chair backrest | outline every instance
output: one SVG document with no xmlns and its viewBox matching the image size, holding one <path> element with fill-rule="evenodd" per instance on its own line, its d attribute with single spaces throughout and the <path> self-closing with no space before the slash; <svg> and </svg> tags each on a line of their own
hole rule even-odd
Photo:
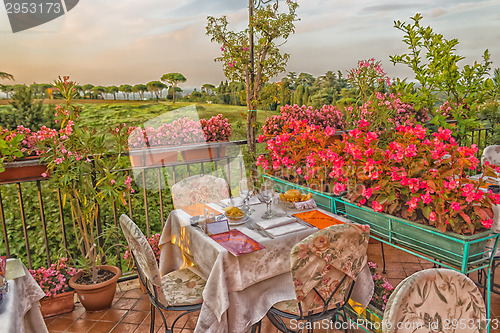
<svg viewBox="0 0 500 333">
<path fill-rule="evenodd" d="M 297 299 L 300 307 L 301 315 L 321 312 L 344 304 L 348 299 L 352 285 L 361 270 L 367 262 L 367 252 L 370 230 L 369 226 L 351 223 L 331 226 L 309 236 L 294 246 L 291 252 L 291 271 Z"/>
<path fill-rule="evenodd" d="M 200 203 L 210 203 L 217 202 L 221 200 L 229 198 L 229 190 L 228 185 L 225 179 L 216 177 L 211 175 L 194 175 L 178 182 L 172 186 L 171 191 L 173 198 L 173 203 L 175 208 Z"/>
<path fill-rule="evenodd" d="M 481 163 L 484 165 L 485 162 L 489 162 L 492 165 L 496 166 L 500 166 L 500 145 L 493 145 L 486 147 L 483 151 L 483 153 L 481 159 Z"/>
<path fill-rule="evenodd" d="M 120 218 L 120 224 L 124 235 L 127 241 L 130 250 L 134 256 L 137 265 L 141 275 L 146 278 L 148 288 L 151 287 L 150 283 L 159 290 L 161 290 L 161 277 L 154 253 L 145 236 L 139 228 L 127 215 L 123 214 Z"/>
<path fill-rule="evenodd" d="M 472 332 L 479 333 L 486 332 L 486 308 L 482 296 L 474 282 L 465 275 L 453 270 L 441 268 L 433 268 L 418 272 L 403 280 L 393 292 L 387 303 L 383 318 L 384 333 L 431 332 L 443 332 L 468 333 Z"/>
</svg>

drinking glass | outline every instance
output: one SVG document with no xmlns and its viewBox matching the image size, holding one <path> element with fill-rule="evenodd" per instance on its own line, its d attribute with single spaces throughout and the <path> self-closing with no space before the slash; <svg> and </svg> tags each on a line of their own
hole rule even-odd
<svg viewBox="0 0 500 333">
<path fill-rule="evenodd" d="M 266 213 L 261 217 L 264 219 L 270 219 L 274 216 L 270 208 L 270 205 L 273 199 L 274 195 L 274 184 L 275 183 L 270 180 L 265 180 L 262 184 L 261 186 L 260 195 L 262 199 L 266 204 Z"/>
<path fill-rule="evenodd" d="M 247 178 L 243 178 L 239 183 L 239 194 L 241 199 L 242 197 L 243 201 L 243 208 L 248 214 L 250 210 L 249 207 L 249 201 L 250 197 L 253 193 L 253 187 L 251 183 Z"/>
</svg>

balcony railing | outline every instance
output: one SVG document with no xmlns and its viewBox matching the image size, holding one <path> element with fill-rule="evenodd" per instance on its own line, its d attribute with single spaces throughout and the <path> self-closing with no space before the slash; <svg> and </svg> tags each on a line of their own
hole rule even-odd
<svg viewBox="0 0 500 333">
<path fill-rule="evenodd" d="M 134 188 L 135 192 L 130 196 L 125 207 L 118 207 L 122 204 L 114 204 L 110 207 L 100 207 L 100 216 L 97 223 L 97 231 L 99 235 L 99 244 L 106 252 L 106 261 L 116 265 L 125 272 L 129 269 L 124 266 L 123 258 L 125 241 L 118 226 L 118 214 L 127 213 L 145 232 L 147 236 L 161 232 L 169 213 L 173 208 L 169 185 L 177 182 L 183 178 L 196 174 L 211 174 L 224 178 L 234 187 L 245 174 L 245 170 L 240 146 L 247 143 L 242 141 L 184 146 L 168 148 L 174 152 L 208 147 L 226 147 L 226 156 L 215 158 L 137 167 L 116 171 L 127 173 L 135 180 Z M 51 264 L 53 257 L 68 256 L 78 259 L 79 254 L 69 208 L 64 206 L 64 199 L 58 189 L 49 188 L 47 179 L 40 177 L 35 179 L 19 181 L 5 181 L 0 184 L 0 217 L 3 236 L 0 240 L 0 255 L 21 258 L 30 269 Z M 14 167 L 24 162 L 15 162 L 8 167 Z"/>
</svg>

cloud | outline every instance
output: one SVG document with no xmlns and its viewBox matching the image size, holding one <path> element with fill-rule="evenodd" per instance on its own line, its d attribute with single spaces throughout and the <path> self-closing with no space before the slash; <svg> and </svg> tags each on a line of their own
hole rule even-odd
<svg viewBox="0 0 500 333">
<path fill-rule="evenodd" d="M 391 4 L 377 5 L 365 7 L 360 11 L 362 12 L 375 13 L 397 11 L 403 9 L 407 9 L 411 8 L 415 9 L 420 8 L 422 7 L 422 3 L 415 3 L 403 4 L 393 3 Z"/>
</svg>

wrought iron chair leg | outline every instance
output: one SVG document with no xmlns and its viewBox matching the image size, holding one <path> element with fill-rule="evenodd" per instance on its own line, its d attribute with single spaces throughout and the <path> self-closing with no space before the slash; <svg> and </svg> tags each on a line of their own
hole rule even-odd
<svg viewBox="0 0 500 333">
<path fill-rule="evenodd" d="M 156 309 L 152 303 L 151 304 L 151 311 L 150 316 L 151 322 L 150 329 L 150 333 L 154 333 L 154 329 L 155 315 Z"/>
</svg>

